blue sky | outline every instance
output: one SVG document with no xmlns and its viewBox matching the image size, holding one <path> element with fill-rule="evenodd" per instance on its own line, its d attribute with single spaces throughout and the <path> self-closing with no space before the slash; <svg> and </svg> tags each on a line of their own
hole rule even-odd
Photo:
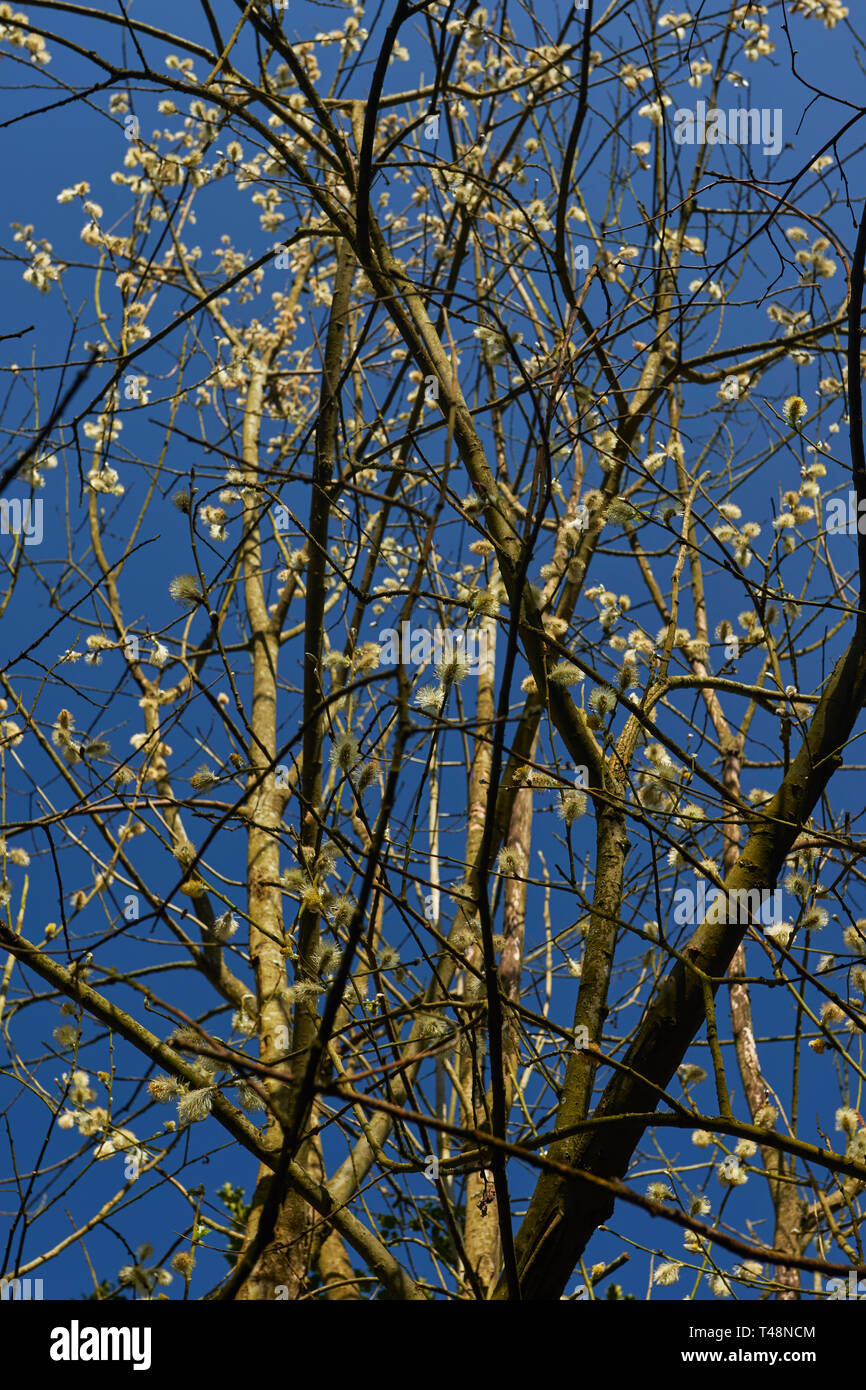
<svg viewBox="0 0 866 1390">
<path fill-rule="evenodd" d="M 103 226 L 124 232 L 129 203 L 128 191 L 109 182 L 128 148 L 121 116 L 107 113 L 111 87 L 89 98 L 20 119 L 23 113 L 58 100 L 58 82 L 74 87 L 93 79 L 91 63 L 52 44 L 53 62 L 41 72 L 5 57 L 0 92 L 0 126 L 5 122 L 6 223 L 33 224 L 35 239 L 48 238 L 55 258 L 69 265 L 61 288 L 56 285 L 44 296 L 24 281 L 11 226 L 1 235 L 4 332 L 25 334 L 0 343 L 0 379 L 5 401 L 1 466 L 11 462 L 72 378 L 64 363 L 86 361 L 86 343 L 101 336 L 94 308 L 93 253 L 80 241 L 81 211 L 77 201 L 58 205 L 58 193 L 80 180 L 89 180 L 92 198 L 104 208 Z M 136 689 L 126 676 L 120 653 L 108 652 L 100 666 L 54 666 L 49 694 L 40 694 L 46 671 L 64 650 L 80 643 L 104 612 L 99 597 L 90 591 L 91 570 L 82 485 L 89 463 L 85 454 L 78 455 L 69 431 L 53 444 L 61 465 L 48 476 L 44 492 L 44 543 L 25 558 L 25 569 L 12 601 L 2 615 L 3 669 L 25 700 L 40 699 L 38 718 L 47 730 L 62 703 L 74 713 L 77 729 L 105 737 L 126 754 L 130 734 L 140 728 Z M 202 492 L 222 486 L 226 462 L 206 448 L 223 431 L 205 432 L 191 401 L 178 413 L 174 429 L 169 429 L 170 399 L 182 354 L 194 350 L 190 324 L 183 325 L 137 359 L 136 367 L 147 374 L 153 397 L 145 407 L 133 401 L 121 405 L 122 430 L 111 457 L 126 487 L 122 498 L 106 497 L 106 545 L 117 558 L 136 529 L 134 550 L 124 566 L 121 590 L 127 626 L 137 633 L 164 632 L 177 639 L 184 620 L 167 592 L 173 575 L 191 568 L 188 520 L 171 505 L 171 495 L 194 469 Z M 802 84 L 795 81 L 783 33 L 775 27 L 776 54 L 751 64 L 735 51 L 729 65 L 749 80 L 748 88 L 724 84 L 723 108 L 746 105 L 783 111 L 784 146 L 776 159 L 752 151 L 753 170 L 766 189 L 765 206 L 773 207 L 773 195 L 784 196 L 825 217 L 850 257 L 855 238 L 863 171 L 861 127 L 856 124 L 833 151 L 835 163 L 823 176 L 807 173 L 791 188 L 792 182 L 851 115 L 862 88 L 862 49 L 849 45 L 847 31 L 826 32 L 823 26 L 794 15 L 789 22 Z M 718 385 L 689 384 L 683 404 L 682 434 L 687 445 L 715 460 L 731 456 L 728 496 L 763 525 L 765 538 L 772 533 L 773 507 L 781 509 L 780 493 L 796 484 L 808 444 L 819 436 L 835 456 L 828 464 L 829 481 L 844 495 L 849 485 L 845 469 L 848 456 L 841 397 L 828 401 L 817 394 L 818 377 L 839 371 L 839 360 L 828 356 L 800 366 L 787 360 L 749 400 L 719 419 Z M 714 232 L 709 251 L 719 247 L 743 269 L 724 310 L 709 309 L 705 326 L 690 338 L 690 352 L 727 350 L 777 334 L 767 317 L 768 304 L 796 298 L 796 280 L 790 265 L 791 244 L 781 235 L 785 227 L 799 223 L 795 216 L 780 224 L 772 240 L 764 233 L 742 248 L 753 227 L 741 209 L 719 214 L 740 196 L 751 212 L 762 206 L 759 194 L 720 180 L 705 180 L 706 219 L 718 219 L 728 228 L 728 243 Z M 613 156 L 607 141 L 613 100 L 623 95 L 613 76 L 618 63 L 611 62 L 611 79 L 593 86 L 590 115 L 575 163 L 577 183 L 594 216 L 601 216 L 611 175 L 622 176 L 623 201 L 607 235 L 613 252 L 623 242 L 636 242 L 642 249 L 634 274 L 649 274 L 640 204 L 651 196 L 650 175 L 635 170 L 623 147 Z M 152 965 L 155 951 L 171 970 L 151 983 L 188 1014 L 213 1005 L 213 996 L 189 969 L 179 973 L 181 955 L 161 926 L 149 919 L 121 931 L 122 896 L 115 895 L 114 914 L 102 912 L 96 902 L 75 922 L 77 951 L 94 950 L 98 968 L 104 960 L 120 971 Z M 38 923 L 58 920 L 58 894 L 50 848 L 44 835 L 20 834 L 15 825 L 45 811 L 35 788 L 57 806 L 68 805 L 69 795 L 30 737 L 20 750 L 21 766 L 7 756 L 6 817 L 9 843 L 23 846 L 31 856 L 27 920 L 35 933 Z M 131 1191 L 123 1217 L 86 1237 L 87 1253 L 100 1278 L 112 1279 L 140 1241 L 152 1240 L 160 1259 L 187 1222 L 188 1206 L 167 1183 L 150 1199 L 139 1183 Z M 196 201 L 196 225 L 187 229 L 187 243 L 203 247 L 202 265 L 211 273 L 215 264 L 211 254 L 225 235 L 250 260 L 260 257 L 279 237 L 263 231 L 247 194 L 240 194 L 229 179 L 204 190 Z M 37 1206 L 43 1189 L 51 1205 L 27 1237 L 23 1258 L 64 1238 L 71 1228 L 66 1207 L 76 1223 L 123 1183 L 121 1158 L 90 1165 L 68 1197 L 58 1173 L 36 1181 L 30 1203 Z M 214 1193 L 226 1179 L 251 1191 L 256 1164 L 210 1123 L 191 1127 L 179 1141 L 165 1165 L 182 1167 L 184 1184 L 204 1183 L 212 1216 L 225 1220 Z M 46 1109 L 25 1078 L 5 1078 L 0 1095 L 15 1137 L 17 1169 L 27 1173 L 40 1156 Z M 534 850 L 542 850 L 554 881 L 560 867 L 566 879 L 569 854 L 577 866 L 595 851 L 589 817 L 576 825 L 569 848 L 553 815 L 555 798 L 537 795 Z M 800 1137 L 818 1142 L 821 1131 L 832 1133 L 836 1090 L 826 1085 L 830 1061 L 805 1049 L 802 1054 Z M 611 1259 L 632 1242 L 678 1253 L 681 1239 L 635 1211 L 620 1206 L 609 1230 L 596 1236 L 587 1261 Z M 228 747 L 211 709 L 200 701 L 191 717 L 167 735 L 173 747 L 172 774 L 180 783 L 202 762 L 201 745 Z M 443 883 L 456 883 L 465 832 L 465 777 L 459 767 L 443 776 Z M 785 1038 L 761 1045 L 765 1068 L 781 1085 L 790 1073 L 790 1005 L 770 989 L 762 995 L 761 1029 Z M 140 1062 L 120 1043 L 113 1058 L 124 1099 L 124 1121 L 143 1137 L 158 1131 L 159 1119 L 152 1106 L 145 1115 Z M 47 999 L 16 1014 L 13 1027 L 18 1048 L 34 1063 L 53 1048 L 51 1033 L 60 1021 L 59 1000 Z M 525 1002 L 537 1009 L 543 1000 L 545 941 L 543 927 L 544 886 L 536 863 L 529 892 L 526 970 L 534 979 Z M 484 320 L 479 306 L 468 292 L 456 301 L 451 320 L 470 390 L 483 392 L 487 381 L 479 368 L 476 329 Z M 82 1250 L 78 1245 L 59 1255 L 45 1272 L 47 1297 L 80 1297 L 91 1285 Z M 285 647 L 280 671 L 286 683 L 279 725 L 287 743 L 295 736 L 299 709 L 297 690 L 303 648 L 300 636 Z M 226 900 L 243 906 L 244 834 L 240 827 L 220 832 L 218 863 L 227 880 Z M 615 658 L 603 651 L 596 607 L 584 596 L 577 607 L 577 633 L 583 654 L 603 676 L 615 670 Z M 101 23 L 51 15 L 49 23 L 84 46 L 119 57 L 121 30 L 109 36 Z M 712 600 L 712 622 L 744 606 L 742 591 L 724 568 L 720 549 L 716 566 L 707 558 L 706 577 Z M 402 37 L 413 58 L 390 67 L 384 93 L 404 89 L 429 69 L 429 54 L 410 26 Z M 142 838 L 134 843 L 144 873 L 165 894 L 178 880 L 177 865 L 168 852 Z M 620 589 L 630 552 L 621 534 L 612 529 L 604 554 L 593 568 L 592 582 Z M 208 41 L 207 29 L 195 8 L 156 2 L 147 6 L 147 21 L 157 26 L 182 24 L 184 35 Z M 828 603 L 820 574 L 810 579 L 810 552 L 801 547 L 783 561 L 782 581 L 792 593 L 808 582 L 810 602 Z M 293 5 L 284 25 L 289 33 L 332 28 L 343 22 L 344 6 Z M 557 985 L 553 1017 L 566 1025 L 570 1020 L 577 985 L 568 976 L 568 957 L 580 946 L 574 933 L 556 954 Z M 88 878 L 87 847 L 96 832 L 90 826 L 77 846 L 65 839 L 62 854 L 64 882 L 72 890 Z M 858 793 L 860 771 L 842 772 L 833 786 L 834 811 L 850 810 L 855 830 L 864 809 Z M 767 1218 L 766 1200 L 753 1195 L 762 1181 L 755 1175 L 746 1187 L 733 1192 L 724 1209 L 738 1227 L 758 1204 L 762 1219 Z M 365 19 L 372 34 L 361 65 L 350 81 L 351 94 L 365 95 L 386 13 Z M 661 1134 L 670 1161 L 704 1165 L 693 1177 L 698 1191 L 706 1170 L 704 1151 L 692 1150 L 687 1135 Z M 78 1059 L 102 1099 L 94 1074 L 106 1066 L 106 1039 L 90 1026 Z M 550 912 L 557 934 L 584 915 L 564 882 L 551 894 Z M 630 1293 L 645 1298 L 649 1265 L 644 1250 L 633 1249 L 631 1263 L 613 1277 Z M 239 320 L 260 314 L 272 291 L 288 288 L 288 274 L 268 264 L 261 299 L 232 307 Z M 800 436 L 788 429 L 778 411 L 785 395 L 802 394 L 810 410 L 810 425 Z M 713 254 L 696 252 L 679 278 L 683 295 L 691 278 L 731 280 L 730 270 L 717 271 Z M 206 534 L 198 544 L 209 583 L 220 586 L 231 549 L 209 543 Z M 512 295 L 505 320 L 512 333 L 522 335 L 519 352 L 527 357 L 535 333 L 518 296 Z M 671 84 L 672 109 L 694 105 L 707 91 L 687 86 L 688 61 L 696 54 L 683 48 L 680 80 Z M 751 728 L 752 751 L 762 740 L 770 758 L 779 746 L 779 724 L 775 716 L 758 713 Z M 642 1156 L 628 1179 L 640 1192 L 663 1170 L 646 1136 Z M 550 176 L 540 158 L 534 169 L 529 162 L 526 185 L 511 190 L 526 199 L 550 196 Z M 163 293 L 150 324 L 154 334 L 189 304 L 180 290 Z M 225 1271 L 220 1254 L 201 1252 L 193 1292 L 199 1295 Z M 110 373 L 98 365 L 82 387 L 74 403 L 76 413 L 98 400 Z M 401 183 L 387 171 L 380 173 L 373 195 L 389 190 L 392 210 L 403 209 L 414 185 Z M 73 1130 L 54 1135 L 51 1154 L 55 1163 L 79 1149 L 86 1157 L 92 1147 Z M 155 115 L 156 96 L 137 84 L 132 103 L 146 132 L 154 122 L 173 124 Z M 441 533 L 443 548 L 464 549 L 471 535 L 453 508 Z M 656 915 L 644 881 L 628 900 L 629 920 L 638 925 Z M 672 554 L 671 528 L 654 522 L 644 531 L 646 549 L 659 556 Z M 800 691 L 814 691 L 824 674 L 819 653 L 804 657 L 797 681 Z M 839 262 L 835 277 L 815 291 L 814 314 L 821 312 L 818 296 L 823 292 L 835 310 L 844 295 L 844 267 Z M 628 128 L 630 141 L 652 139 L 652 127 L 636 110 L 651 95 L 644 91 L 635 98 Z M 855 896 L 833 905 L 835 939 L 825 948 L 832 951 L 844 923 L 864 909 Z M 854 539 L 840 536 L 831 551 L 839 571 L 848 572 L 856 566 Z M 636 984 L 647 961 L 646 943 L 637 938 L 633 949 L 624 948 L 627 969 Z M 303 516 L 307 507 L 305 483 L 291 479 L 281 491 L 284 502 Z M 109 323 L 116 323 L 120 299 L 107 273 L 98 292 Z M 64 618 L 48 605 L 48 588 L 66 568 L 63 599 L 74 608 Z M 46 1088 L 70 1066 L 68 1057 L 38 1062 L 38 1077 Z M 391 622 L 395 606 L 381 614 L 368 614 L 361 639 L 375 639 Z M 307 346 L 325 325 L 328 306 L 307 304 Z M 455 730 L 444 737 L 439 751 L 443 763 L 462 760 L 462 735 Z M 671 182 L 675 203 L 689 171 L 692 150 L 681 151 Z M 627 6 L 615 28 L 621 53 L 635 40 Z M 434 428 L 424 458 L 433 473 L 441 460 L 442 431 Z M 744 790 L 774 785 L 775 773 L 749 769 L 744 775 Z M 661 625 L 644 600 L 621 625 L 643 620 L 652 633 Z M 411 969 L 412 939 L 394 917 L 395 944 Z M 514 412 L 510 422 L 517 458 L 531 423 Z M 694 1089 L 698 1105 L 712 1111 L 715 1105 L 711 1078 Z M 532 1177 L 512 1178 L 517 1213 L 523 1210 Z M 419 790 L 408 776 L 401 791 L 399 814 L 405 816 Z M 761 659 L 756 652 L 737 665 L 736 679 L 751 680 Z M 592 317 L 602 318 L 605 302 L 600 286 L 594 285 L 587 303 Z M 152 467 L 164 450 L 155 493 L 142 520 L 138 516 L 153 481 Z M 653 1298 L 682 1298 L 689 1284 L 686 1278 L 676 1287 L 653 1290 Z M 240 656 L 235 676 L 242 700 L 248 690 L 248 668 Z M 839 656 L 851 624 L 829 640 L 830 656 Z M 226 1010 L 212 1018 L 215 1033 L 228 1037 L 229 1021 Z M 417 1198 L 428 1198 L 432 1191 L 421 1174 L 410 1185 Z M 241 634 L 232 616 L 222 633 L 225 643 L 238 642 Z M 166 46 L 156 41 L 149 48 L 155 67 L 162 68 Z M 722 150 L 712 167 L 717 176 L 733 171 Z M 706 1065 L 707 1049 L 698 1041 L 687 1059 Z M 0 1211 L 8 1212 L 15 1196 L 8 1186 L 0 1195 Z M 215 8 L 224 24 L 234 18 L 234 7 L 225 3 Z M 412 752 L 422 768 L 427 745 L 421 736 Z M 9 869 L 14 892 L 21 893 L 23 870 Z M 520 662 L 512 709 L 520 709 L 519 681 L 527 672 Z M 621 324 L 618 350 L 624 358 L 630 330 Z M 508 385 L 509 370 L 498 366 L 495 377 L 501 390 Z M 586 382 L 596 397 L 603 391 L 600 375 Z M 309 450 L 295 465 L 298 473 L 309 470 Z M 237 61 L 251 59 L 253 45 L 244 43 Z M 518 36 L 527 21 L 508 12 Z M 206 618 L 200 613 L 192 619 L 197 632 L 206 628 Z M 670 464 L 656 478 L 672 487 Z M 852 764 L 860 761 L 857 742 L 846 755 Z M 660 421 L 655 442 L 661 448 L 667 433 Z M 266 439 L 280 431 L 276 421 L 263 430 Z M 69 549 L 80 569 L 63 565 Z M 340 633 L 342 608 L 334 621 L 335 642 Z M 549 557 L 540 545 L 534 568 Z M 719 648 L 712 653 L 716 669 L 724 662 Z M 573 248 L 579 246 L 580 224 L 573 227 Z M 440 158 L 447 155 L 447 138 L 436 147 Z M 179 1296 L 180 1280 L 175 1278 L 168 1295 Z M 668 731 L 678 737 L 682 729 L 674 718 Z M 226 689 L 215 671 L 213 692 Z M 271 541 L 274 570 L 279 567 L 275 541 Z M 552 446 L 563 442 L 555 422 Z M 434 492 L 433 482 L 420 495 L 427 501 Z M 598 469 L 587 478 L 596 487 L 601 474 Z M 70 829 L 78 836 L 83 828 L 71 818 Z M 333 49 L 320 58 L 326 72 Z M 33 406 L 33 382 L 38 393 L 38 415 Z M 21 988 L 21 974 L 16 968 L 13 986 Z M 718 1189 L 714 1177 L 708 1178 L 715 1200 Z M 154 1030 L 166 1037 L 170 1025 L 164 1024 Z M 490 445 L 492 437 L 485 424 L 482 437 Z M 624 371 L 633 386 L 636 368 Z M 828 433 L 830 424 L 841 424 L 840 432 Z M 298 622 L 302 610 L 296 604 L 292 617 Z M 38 980 L 30 976 L 28 986 L 39 990 Z M 818 90 L 813 102 L 805 83 Z M 647 436 L 641 458 L 654 442 Z M 233 969 L 243 972 L 235 951 Z M 814 423 L 814 411 L 821 409 L 820 425 Z M 343 1151 L 334 1139 L 334 1157 Z M 232 137 L 225 130 L 220 148 Z M 622 169 L 629 162 L 628 186 Z M 547 273 L 539 256 L 538 274 Z M 646 865 L 646 849 L 636 861 Z M 715 543 L 707 537 L 707 556 Z M 25 495 L 17 483 L 12 493 Z M 835 618 L 828 605 L 828 624 Z M 548 20 L 555 31 L 553 9 Z"/>
</svg>

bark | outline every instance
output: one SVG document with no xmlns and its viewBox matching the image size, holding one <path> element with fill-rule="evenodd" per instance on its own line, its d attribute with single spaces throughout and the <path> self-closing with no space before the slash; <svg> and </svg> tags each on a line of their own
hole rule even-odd
<svg viewBox="0 0 866 1390">
<path fill-rule="evenodd" d="M 688 962 L 718 981 L 725 974 L 741 941 L 744 929 L 718 922 L 711 909 L 648 1005 L 634 1040 L 624 1060 L 629 1072 L 616 1070 L 593 1113 L 598 1116 L 623 1116 L 622 1123 L 593 1130 L 568 1142 L 571 1166 L 607 1177 L 623 1178 L 646 1126 L 643 1120 L 627 1118 L 634 1112 L 654 1112 L 658 1103 L 658 1087 L 666 1087 L 706 1018 L 702 982 Z M 751 833 L 741 856 L 726 878 L 726 889 L 771 889 L 793 844 L 826 785 L 842 760 L 841 754 L 866 695 L 866 644 L 860 623 L 851 644 L 833 670 L 806 737 L 776 795 L 766 807 L 754 814 Z M 614 1199 L 578 1181 L 543 1176 L 516 1239 L 523 1299 L 558 1298 L 593 1232 L 613 1213 Z M 496 1297 L 506 1296 L 501 1282 Z"/>
<path fill-rule="evenodd" d="M 801 1229 L 804 1206 L 794 1182 L 781 1180 L 790 1176 L 793 1166 L 779 1151 L 768 1145 L 761 1145 L 760 1150 L 769 1185 L 775 1216 L 773 1247 L 797 1255 L 802 1253 Z M 730 985 L 730 1013 L 737 1063 L 752 1122 L 767 1100 L 768 1093 L 762 1078 L 753 1025 L 749 987 L 742 981 Z M 727 874 L 737 860 L 740 828 L 735 812 L 729 805 L 725 820 L 724 868 Z M 724 765 L 723 780 L 734 796 L 739 797 L 741 750 L 735 741 L 729 748 Z M 798 1268 L 776 1265 L 775 1279 L 786 1288 L 779 1296 L 781 1302 L 798 1298 L 800 1286 L 800 1274 Z M 729 973 L 732 980 L 747 973 L 745 950 L 742 942 L 734 954 Z"/>
<path fill-rule="evenodd" d="M 244 551 L 246 601 L 253 639 L 253 688 L 251 760 L 261 748 L 272 766 L 259 794 L 249 835 L 248 864 L 251 930 L 250 951 L 256 974 L 261 1059 L 273 1064 L 284 1056 L 283 1040 L 292 1021 L 285 1003 L 285 958 L 283 954 L 278 832 L 284 800 L 275 786 L 273 767 L 276 760 L 276 683 L 279 634 L 265 604 L 258 525 L 250 529 Z M 341 241 L 326 348 L 312 493 L 305 639 L 304 694 L 305 729 L 301 781 L 301 855 L 311 862 L 319 837 L 323 728 L 321 712 L 321 669 L 330 485 L 335 458 L 339 379 L 354 261 Z M 290 1300 L 299 1297 L 309 1263 L 312 1210 L 298 1191 L 272 1193 L 273 1174 L 260 1173 L 243 1249 L 256 1240 L 268 1200 L 280 1202 L 272 1235 L 236 1297 L 244 1299 L 273 1298 L 275 1285 L 285 1286 Z M 318 1025 L 315 1001 L 301 1001 L 295 1004 L 291 1051 L 295 1078 L 300 1077 Z M 250 384 L 244 442 L 244 461 L 253 481 L 258 479 L 257 447 L 264 375 L 254 373 Z M 315 961 L 320 939 L 317 912 L 303 909 L 298 935 L 299 979 L 316 979 Z M 269 1146 L 279 1150 L 285 1134 L 281 1122 L 273 1114 L 268 1125 Z M 277 1112 L 292 1117 L 293 1094 L 278 1086 Z M 304 1169 L 310 1157 L 303 1143 L 295 1158 Z"/>
<path fill-rule="evenodd" d="M 487 1297 L 495 1286 L 500 1263 L 500 1243 L 495 1195 L 490 1203 L 491 1183 L 490 1174 L 486 1170 L 471 1173 L 467 1181 L 466 1212 L 464 1236 L 467 1256 Z M 503 944 L 499 972 L 502 991 L 507 1000 L 519 1001 L 525 927 L 526 883 L 523 878 L 508 878 L 504 890 Z M 506 847 L 518 853 L 528 870 L 531 841 L 532 813 L 532 791 L 527 787 L 518 792 L 513 806 Z M 516 1029 L 509 1025 L 504 1041 L 505 1076 L 504 1081 L 507 1106 L 512 1104 L 518 1050 Z"/>
</svg>

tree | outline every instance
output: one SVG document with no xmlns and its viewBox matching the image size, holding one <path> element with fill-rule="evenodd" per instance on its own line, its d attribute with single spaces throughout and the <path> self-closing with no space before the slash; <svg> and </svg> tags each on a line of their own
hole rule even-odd
<svg viewBox="0 0 866 1390">
<path fill-rule="evenodd" d="M 175 1274 L 198 1299 L 543 1298 L 596 1297 L 627 1257 L 620 1231 L 651 1257 L 634 1290 L 658 1296 L 685 1272 L 693 1297 L 838 1295 L 848 1269 L 860 1270 L 866 1127 L 860 1113 L 866 976 L 856 743 L 866 684 L 862 311 L 866 216 L 855 200 L 863 109 L 825 89 L 857 33 L 837 0 L 722 5 L 696 19 L 646 1 L 575 6 L 556 19 L 516 5 L 397 4 L 321 32 L 319 8 L 248 2 L 138 17 L 40 0 L 24 16 L 0 5 L 6 64 L 39 77 L 9 120 L 60 125 L 59 162 L 85 177 L 45 196 L 51 241 L 26 206 L 5 257 L 11 304 L 38 319 L 8 336 L 3 604 L 3 1021 L 16 1204 L 3 1260 L 9 1278 L 50 1270 L 93 1235 L 95 1297 L 151 1296 Z M 62 139 L 70 108 L 88 136 Z M 55 1212 L 76 1193 L 72 1232 Z"/>
</svg>

